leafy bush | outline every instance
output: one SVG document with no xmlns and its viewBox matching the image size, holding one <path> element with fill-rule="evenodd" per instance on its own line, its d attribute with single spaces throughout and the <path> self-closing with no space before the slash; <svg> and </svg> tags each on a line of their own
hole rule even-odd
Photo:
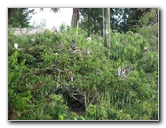
<svg viewBox="0 0 166 128">
<path fill-rule="evenodd" d="M 158 120 L 158 54 L 157 47 L 147 41 L 148 40 L 137 33 L 129 32 L 125 34 L 115 33 L 111 33 L 111 40 L 110 59 L 106 55 L 107 50 L 103 45 L 103 39 L 99 40 L 97 35 L 93 36 L 92 41 L 87 41 L 86 38 L 87 33 L 80 29 L 71 28 L 56 35 L 53 33 L 47 30 L 43 33 L 39 33 L 34 35 L 29 35 L 15 36 L 9 31 L 9 45 L 8 66 L 9 73 L 8 77 L 9 119 L 12 120 L 90 120 Z M 126 75 L 126 80 L 118 76 L 117 70 L 120 65 L 123 69 L 128 66 L 131 67 L 130 73 Z M 71 48 L 71 41 L 73 38 L 76 42 L 76 51 L 73 52 Z M 20 49 L 16 51 L 13 47 L 14 43 L 18 43 Z M 88 47 L 92 53 L 88 54 L 86 51 Z M 149 50 L 143 50 L 145 46 Z"/>
</svg>

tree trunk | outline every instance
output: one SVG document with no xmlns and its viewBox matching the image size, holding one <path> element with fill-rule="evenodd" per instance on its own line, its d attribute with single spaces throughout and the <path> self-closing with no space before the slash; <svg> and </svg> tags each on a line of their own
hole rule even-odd
<svg viewBox="0 0 166 128">
<path fill-rule="evenodd" d="M 8 8 L 8 19 L 9 21 L 15 11 L 18 9 L 16 8 Z"/>
<path fill-rule="evenodd" d="M 105 11 L 103 7 L 103 38 L 105 38 L 105 26 L 106 22 L 105 24 L 105 18 L 104 13 L 105 15 L 104 11 Z"/>
<path fill-rule="evenodd" d="M 107 54 L 109 59 L 110 53 L 110 42 L 111 44 L 110 39 L 110 8 L 103 8 L 103 32 L 104 42 L 104 46 L 108 48 L 108 53 Z"/>
<path fill-rule="evenodd" d="M 77 23 L 79 19 L 79 8 L 73 8 L 73 12 L 71 24 L 72 27 L 77 27 Z"/>
</svg>

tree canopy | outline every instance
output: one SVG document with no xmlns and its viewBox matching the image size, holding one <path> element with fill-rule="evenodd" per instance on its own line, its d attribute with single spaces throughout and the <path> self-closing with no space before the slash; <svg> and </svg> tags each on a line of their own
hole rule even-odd
<svg viewBox="0 0 166 128">
<path fill-rule="evenodd" d="M 29 15 L 31 14 L 35 14 L 34 9 L 29 10 L 28 8 L 9 8 L 8 11 L 8 26 L 10 27 L 14 27 L 12 28 L 21 27 L 19 28 L 27 27 L 25 28 L 32 27 L 28 24 L 30 23 L 29 20 L 33 17 Z"/>
<path fill-rule="evenodd" d="M 156 23 L 158 17 L 157 15 L 158 13 L 157 8 L 152 9 L 150 8 L 110 8 L 110 12 L 111 18 L 110 26 L 113 31 L 122 32 L 126 33 L 127 31 L 131 31 L 136 32 L 138 29 L 139 28 L 146 25 L 154 20 L 155 20 Z M 95 33 L 99 33 L 102 35 L 102 13 L 102 9 L 100 8 L 82 8 L 80 11 L 80 27 L 88 32 L 88 35 L 95 32 Z M 146 19 L 146 21 L 147 23 L 145 23 L 145 19 Z M 153 9 L 153 13 L 151 13 L 152 11 Z M 146 16 L 148 18 L 145 18 Z M 148 15 L 149 14 L 151 15 Z M 150 21 L 147 21 L 148 20 Z"/>
</svg>

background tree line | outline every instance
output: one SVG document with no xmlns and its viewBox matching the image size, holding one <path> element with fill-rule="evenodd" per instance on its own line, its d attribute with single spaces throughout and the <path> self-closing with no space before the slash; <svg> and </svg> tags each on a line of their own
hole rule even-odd
<svg viewBox="0 0 166 128">
<path fill-rule="evenodd" d="M 110 21 L 111 30 L 117 31 L 118 32 L 122 32 L 126 33 L 127 31 L 131 31 L 136 32 L 140 27 L 152 25 L 156 24 L 158 20 L 158 9 L 156 8 L 110 8 Z M 101 33 L 102 31 L 103 21 L 102 12 L 102 8 L 73 8 L 73 14 L 72 18 L 71 25 L 75 27 L 77 26 L 77 22 L 79 22 L 79 27 L 87 31 L 89 35 L 93 33 Z M 35 14 L 34 9 L 30 10 L 27 9 L 29 8 L 9 8 L 8 12 L 8 16 L 9 24 L 12 27 L 28 27 L 29 21 L 30 20 L 32 16 L 29 16 L 29 14 Z M 56 8 L 52 8 L 50 9 L 56 13 L 61 9 Z M 43 10 L 43 8 L 40 9 Z"/>
<path fill-rule="evenodd" d="M 141 27 L 144 25 L 148 26 L 148 25 L 157 23 L 158 19 L 158 10 L 156 7 L 155 9 L 149 8 L 110 8 L 110 24 L 111 30 L 119 32 L 122 32 L 126 33 L 127 31 L 131 31 L 135 32 Z M 80 21 L 80 27 L 85 30 L 88 31 L 88 34 L 97 33 L 101 33 L 102 27 L 103 26 L 102 21 L 103 21 L 102 16 L 102 8 L 84 8 L 80 9 L 81 16 Z"/>
</svg>

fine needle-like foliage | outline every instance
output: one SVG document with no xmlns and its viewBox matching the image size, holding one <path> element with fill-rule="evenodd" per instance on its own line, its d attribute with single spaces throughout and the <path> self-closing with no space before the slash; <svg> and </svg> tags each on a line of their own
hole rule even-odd
<svg viewBox="0 0 166 128">
<path fill-rule="evenodd" d="M 86 38 L 87 33 L 79 28 L 75 29 L 71 28 L 58 34 L 55 34 L 47 30 L 43 33 L 39 33 L 34 35 L 24 35 L 16 36 L 9 32 L 8 46 L 9 44 L 8 55 L 8 119 L 11 120 L 159 120 L 158 110 L 159 106 L 158 91 L 159 90 L 158 83 L 158 46 L 151 43 L 145 38 L 139 34 L 129 31 L 125 34 L 115 33 L 111 33 L 111 42 L 110 57 L 108 58 L 106 54 L 108 49 L 104 45 L 104 40 L 97 35 L 93 35 L 91 41 L 87 40 Z M 131 68 L 130 72 L 123 78 L 118 75 L 118 66 L 122 69 Z M 76 43 L 76 49 L 72 50 L 71 46 L 72 38 Z M 14 48 L 14 43 L 17 43 L 19 50 Z M 87 49 L 90 51 L 87 54 Z"/>
</svg>

